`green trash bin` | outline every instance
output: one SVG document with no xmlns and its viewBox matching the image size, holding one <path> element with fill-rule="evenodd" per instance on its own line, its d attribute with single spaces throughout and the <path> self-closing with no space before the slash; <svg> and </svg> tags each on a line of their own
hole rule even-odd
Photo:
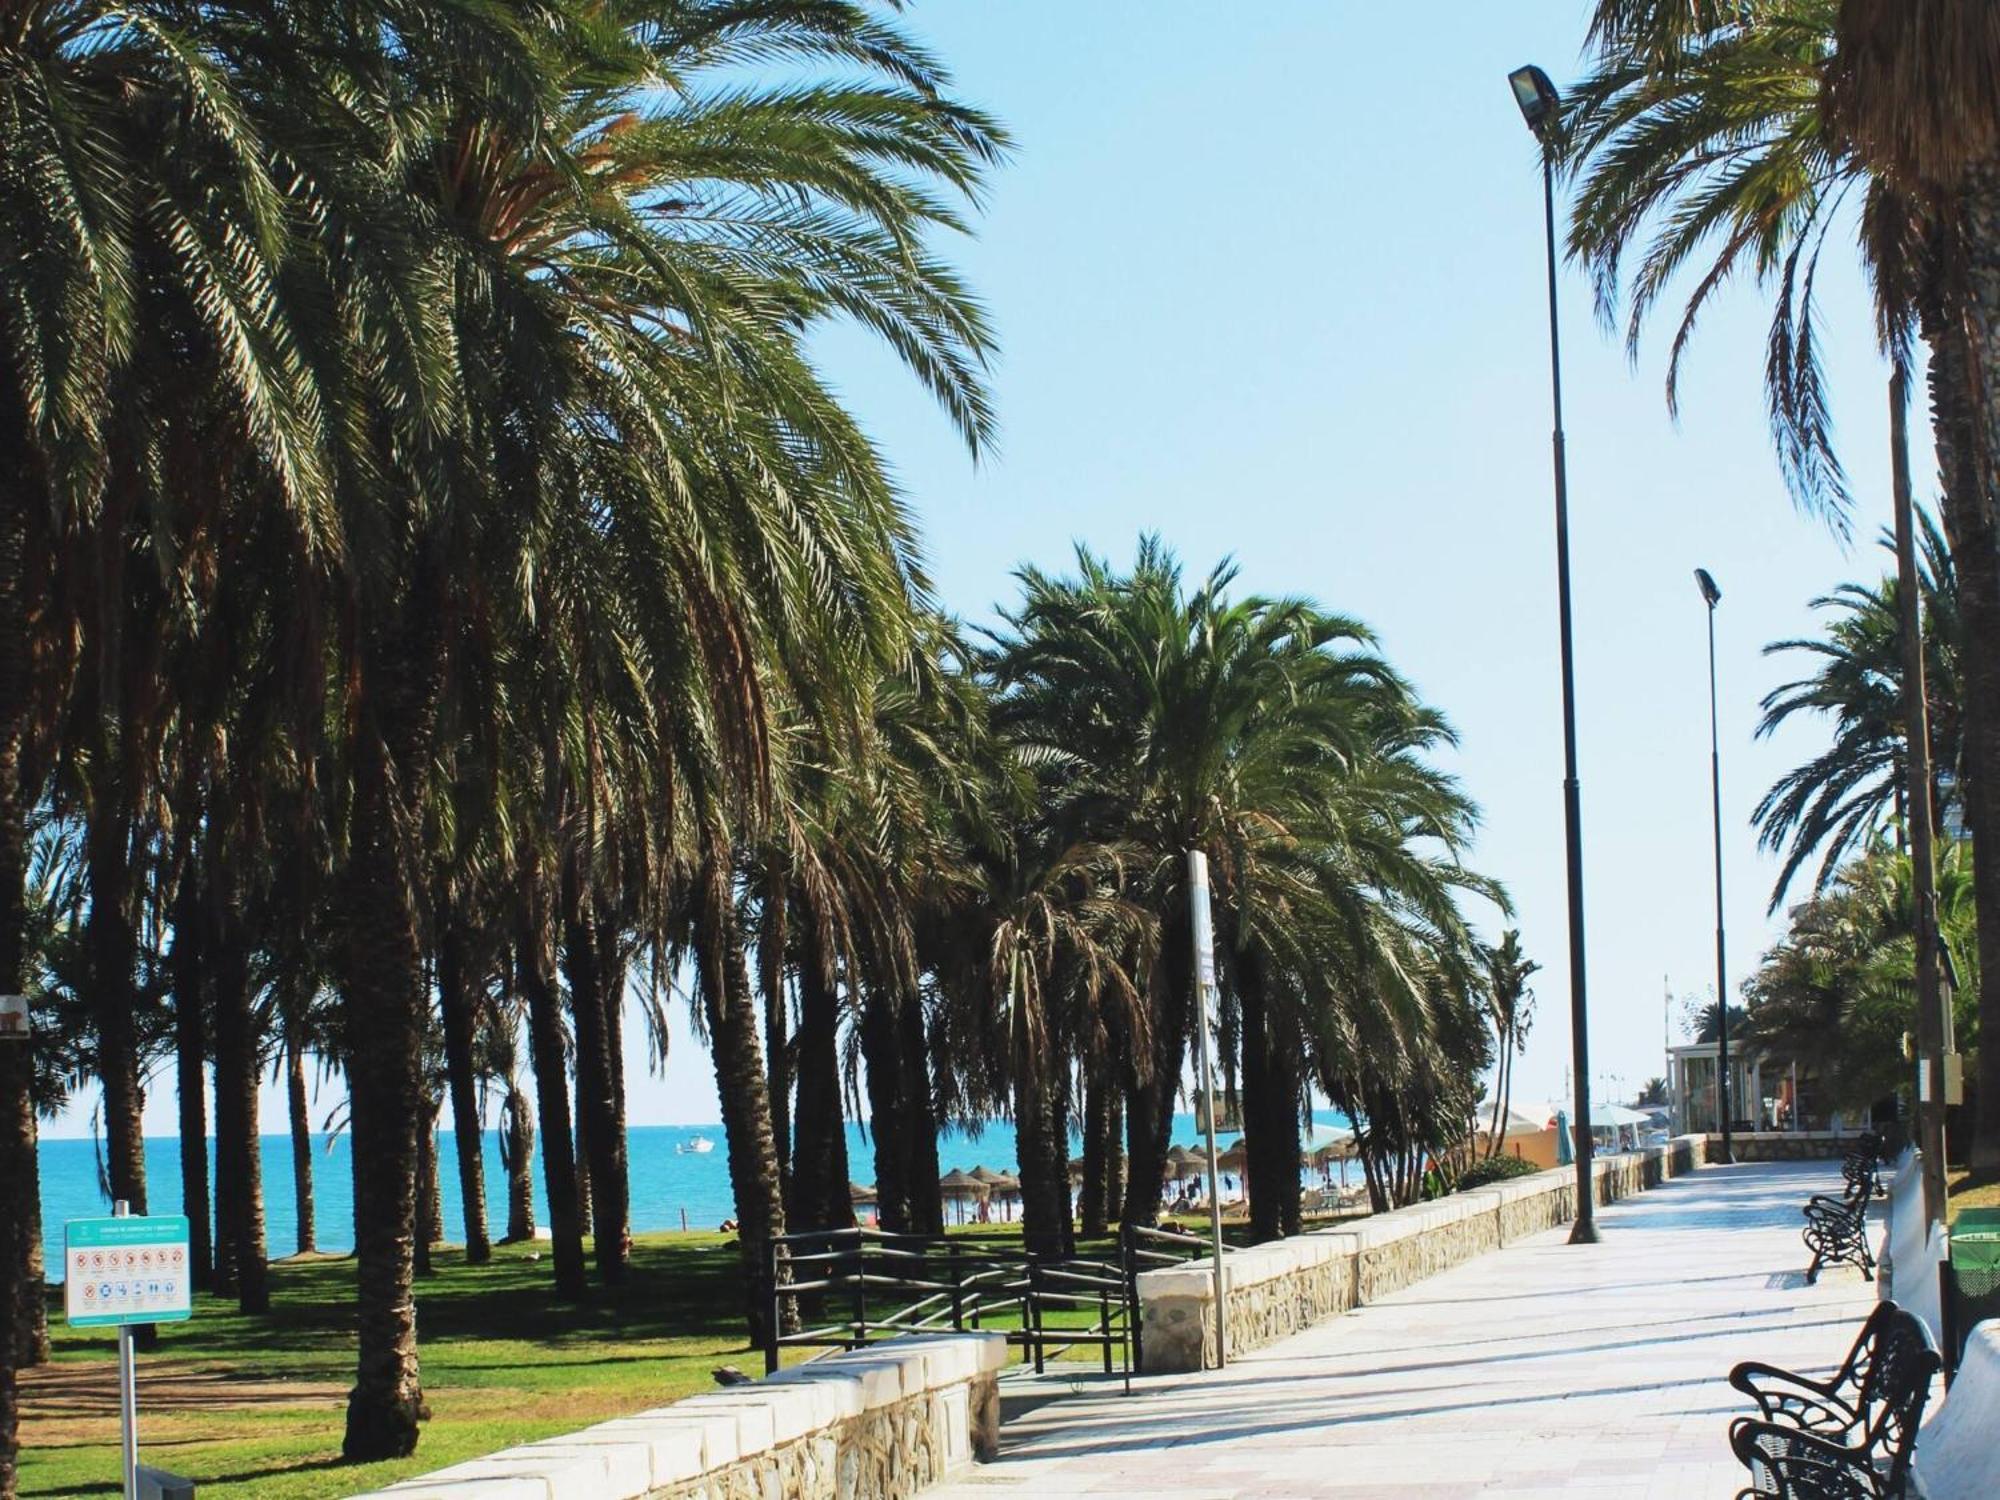
<svg viewBox="0 0 2000 1500">
<path fill-rule="evenodd" d="M 1961 1211 L 1952 1227 L 1944 1279 L 1943 1316 L 1947 1363 L 1954 1372 L 1966 1341 L 1973 1327 L 1981 1321 L 2000 1317 L 2000 1208 L 1977 1208 Z"/>
</svg>

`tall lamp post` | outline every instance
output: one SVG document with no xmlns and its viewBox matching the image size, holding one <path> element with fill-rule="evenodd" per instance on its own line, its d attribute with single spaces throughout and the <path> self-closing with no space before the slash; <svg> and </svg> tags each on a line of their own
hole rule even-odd
<svg viewBox="0 0 2000 1500">
<path fill-rule="evenodd" d="M 1717 584 L 1705 569 L 1697 568 L 1694 575 L 1707 608 L 1709 676 L 1711 704 L 1711 751 L 1714 876 L 1716 915 L 1715 943 L 1718 1008 L 1718 1109 L 1721 1120 L 1721 1164 L 1733 1164 L 1732 1113 L 1730 1090 L 1729 1026 L 1723 894 L 1722 832 L 1720 810 L 1719 739 L 1715 633 L 1715 611 L 1722 595 Z"/>
<path fill-rule="evenodd" d="M 1553 456 L 1565 766 L 1564 786 L 1575 1119 L 1574 1125 L 1577 1213 L 1569 1243 L 1597 1243 L 1592 1165 L 1594 1142 L 1590 1107 L 1580 800 L 1577 759 L 1565 446 L 1562 421 L 1560 350 L 1558 328 L 1554 170 L 1561 143 L 1561 100 L 1549 77 L 1537 66 L 1525 66 L 1509 74 L 1509 82 L 1524 119 L 1542 146 L 1553 413 Z"/>
</svg>

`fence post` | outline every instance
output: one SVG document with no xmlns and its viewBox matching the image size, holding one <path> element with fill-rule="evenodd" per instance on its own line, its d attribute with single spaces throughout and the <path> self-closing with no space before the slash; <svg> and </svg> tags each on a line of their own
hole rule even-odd
<svg viewBox="0 0 2000 1500">
<path fill-rule="evenodd" d="M 1128 1333 L 1128 1376 L 1133 1367 L 1143 1365 L 1142 1324 L 1139 1318 L 1139 1303 L 1136 1285 L 1137 1267 L 1136 1236 L 1132 1225 L 1121 1222 L 1120 1231 L 1121 1260 L 1123 1264 L 1126 1302 L 1125 1316 Z"/>
<path fill-rule="evenodd" d="M 947 1241 L 947 1275 L 950 1287 L 953 1329 L 957 1332 L 964 1332 L 963 1293 L 958 1247 L 955 1242 Z"/>
<path fill-rule="evenodd" d="M 764 1275 L 767 1294 L 765 1349 L 765 1370 L 767 1375 L 775 1373 L 779 1367 L 779 1343 L 781 1328 L 781 1299 L 779 1294 L 778 1267 L 779 1246 L 777 1236 L 767 1239 L 764 1249 Z"/>
<path fill-rule="evenodd" d="M 1043 1337 L 1041 1283 L 1039 1262 L 1031 1260 L 1029 1264 L 1028 1288 L 1029 1308 L 1033 1326 L 1033 1361 L 1037 1375 L 1044 1373 L 1045 1347 Z"/>
<path fill-rule="evenodd" d="M 856 1342 L 849 1347 L 865 1347 L 868 1341 L 866 1281 L 866 1244 L 856 1230 L 854 1260 L 855 1274 L 854 1302 L 855 1306 L 855 1332 Z"/>
<path fill-rule="evenodd" d="M 1111 1338 L 1112 1328 L 1108 1286 L 1104 1286 L 1104 1279 L 1100 1274 L 1100 1330 L 1103 1336 L 1102 1353 L 1103 1373 L 1108 1377 L 1112 1372 L 1112 1361 Z"/>
</svg>

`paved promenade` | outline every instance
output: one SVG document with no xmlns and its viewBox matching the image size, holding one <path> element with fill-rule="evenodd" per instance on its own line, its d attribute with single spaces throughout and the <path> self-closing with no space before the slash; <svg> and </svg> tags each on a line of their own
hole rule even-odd
<svg viewBox="0 0 2000 1500">
<path fill-rule="evenodd" d="M 1523 1240 L 1207 1374 L 1139 1379 L 1131 1397 L 1092 1394 L 1052 1402 L 1004 1428 L 1001 1460 L 936 1493 L 945 1500 L 1138 1496 L 1172 1500 L 1279 1500 L 1283 1497 L 1456 1500 L 1461 1497 L 1600 1496 L 1613 1500 L 1703 1500 L 1734 1495 L 1746 1478 L 1726 1449 L 1726 1424 L 1743 1406 L 1724 1378 L 1735 1361 L 1754 1356 L 1806 1371 L 1828 1371 L 1844 1353 L 1876 1293 L 1852 1268 L 1837 1268 L 1804 1285 L 1799 1206 L 1812 1191 L 1838 1191 L 1836 1163 L 1711 1166 L 1599 1212 L 1605 1240 L 1594 1248 L 1569 1248 L 1566 1228 Z"/>
</svg>

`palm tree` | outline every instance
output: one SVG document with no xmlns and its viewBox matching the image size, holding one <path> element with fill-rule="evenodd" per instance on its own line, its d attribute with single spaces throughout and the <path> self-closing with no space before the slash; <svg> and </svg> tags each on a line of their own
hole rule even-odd
<svg viewBox="0 0 2000 1500">
<path fill-rule="evenodd" d="M 1376 653 L 1366 628 L 1301 600 L 1229 599 L 1233 570 L 1226 565 L 1189 590 L 1172 555 L 1148 537 L 1127 576 L 1081 550 L 1074 579 L 1021 570 L 1025 599 L 995 641 L 988 668 L 999 691 L 995 720 L 1061 791 L 1078 837 L 1131 852 L 1126 892 L 1156 923 L 1155 957 L 1141 969 L 1149 1047 L 1128 1047 L 1127 1114 L 1131 1149 L 1126 1221 L 1153 1220 L 1174 1095 L 1192 1025 L 1186 851 L 1200 847 L 1212 865 L 1224 1027 L 1241 1019 L 1252 1203 L 1260 1233 L 1276 1234 L 1299 1223 L 1298 1146 L 1312 1027 L 1334 1034 L 1342 1012 L 1378 1004 L 1389 955 L 1450 954 L 1437 981 L 1458 984 L 1470 943 L 1454 901 L 1458 890 L 1498 893 L 1457 864 L 1475 816 L 1460 792 L 1422 760 L 1451 733 Z"/>
<path fill-rule="evenodd" d="M 1524 1044 L 1532 1022 L 1533 992 L 1526 982 L 1542 966 L 1521 954 L 1518 929 L 1508 929 L 1497 947 L 1487 948 L 1488 987 L 1487 992 L 1499 1059 L 1492 1118 L 1488 1133 L 1488 1156 L 1498 1156 L 1503 1142 L 1503 1130 L 1510 1110 L 1513 1056 Z"/>
<path fill-rule="evenodd" d="M 178 328 L 204 378 L 187 384 L 256 438 L 260 464 L 276 491 L 296 503 L 321 491 L 311 405 L 270 303 L 276 196 L 267 161 L 246 129 L 234 79 L 200 45 L 222 12 L 165 5 L 114 6 L 34 0 L 11 8 L 0 28 L 0 257 L 0 496 L 0 990 L 18 991 L 23 981 L 27 806 L 41 784 L 22 761 L 32 712 L 46 708 L 66 665 L 29 634 L 60 630 L 50 564 L 71 520 L 91 506 L 109 472 L 135 475 L 134 453 L 117 454 L 109 424 L 141 330 Z M 0 1179 L 10 1197 L 1 1212 L 5 1274 L 13 1286 L 38 1267 L 26 1229 L 40 1214 L 25 1198 L 36 1181 L 31 1058 L 20 1050 L 0 1059 Z M 15 1369 L 22 1353 L 10 1318 L 0 1345 L 0 1497 L 15 1489 Z M 113 1061 L 121 1092 L 126 1065 Z"/>
<path fill-rule="evenodd" d="M 1822 855 L 1814 889 L 1824 891 L 1842 864 L 1870 842 L 1892 809 L 1898 822 L 1905 816 L 1902 616 L 1896 580 L 1891 575 L 1872 587 L 1846 583 L 1812 605 L 1834 616 L 1823 638 L 1779 641 L 1765 647 L 1765 655 L 1796 654 L 1817 662 L 1812 675 L 1783 684 L 1766 695 L 1757 735 L 1767 737 L 1799 713 L 1831 714 L 1835 719 L 1834 742 L 1826 751 L 1773 783 L 1753 814 L 1764 849 L 1787 854 L 1769 904 L 1776 911 L 1796 874 L 1816 852 Z M 1926 685 L 1931 755 L 1934 832 L 1941 836 L 1961 797 L 1960 661 L 1956 580 L 1945 542 L 1928 515 L 1920 515 L 1923 559 L 1920 578 L 1926 624 Z"/>
<path fill-rule="evenodd" d="M 1845 497 L 1820 372 L 1812 293 L 1818 257 L 1844 201 L 1859 197 L 1863 255 L 1875 286 L 1878 335 L 1904 370 L 1915 338 L 1925 342 L 1944 527 L 1952 547 L 1965 640 L 2000 639 L 2000 480 L 1990 454 L 2000 406 L 2000 352 L 1992 309 L 2000 304 L 2000 182 L 1990 157 L 2000 102 L 1983 61 L 1993 19 L 1985 9 L 1927 0 L 1892 6 L 1869 0 L 1761 0 L 1749 5 L 1673 0 L 1601 0 L 1593 23 L 1594 71 L 1577 90 L 1570 123 L 1582 184 L 1571 222 L 1571 250 L 1595 269 L 1602 304 L 1616 305 L 1626 250 L 1652 233 L 1630 300 L 1632 337 L 1677 271 L 1715 246 L 1681 318 L 1672 370 L 1708 297 L 1740 266 L 1779 286 L 1766 375 L 1773 424 L 1786 477 L 1801 500 L 1837 515 Z M 1976 863 L 1994 862 L 1979 899 L 1984 1012 L 2000 1019 L 2000 801 L 1981 789 L 2000 784 L 2000 661 L 1972 652 L 1964 664 L 1964 798 Z M 1981 1113 L 1971 1153 L 1975 1165 L 2000 1164 L 2000 1055 L 1982 1059 Z"/>
</svg>

